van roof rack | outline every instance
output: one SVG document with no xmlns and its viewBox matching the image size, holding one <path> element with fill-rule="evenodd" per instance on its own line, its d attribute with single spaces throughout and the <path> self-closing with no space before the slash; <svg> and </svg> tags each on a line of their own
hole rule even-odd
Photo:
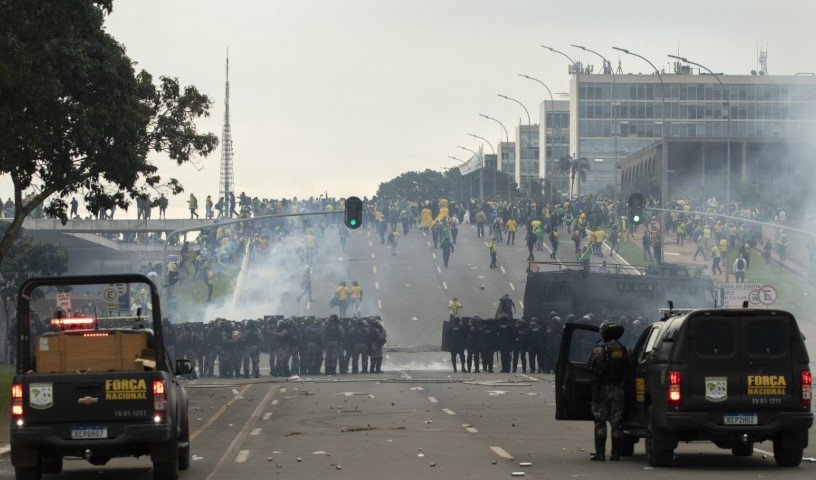
<svg viewBox="0 0 816 480">
<path fill-rule="evenodd" d="M 696 308 L 676 308 L 673 307 L 669 308 L 659 308 L 658 311 L 662 322 L 668 319 L 673 317 L 687 314 L 700 309 Z"/>
</svg>

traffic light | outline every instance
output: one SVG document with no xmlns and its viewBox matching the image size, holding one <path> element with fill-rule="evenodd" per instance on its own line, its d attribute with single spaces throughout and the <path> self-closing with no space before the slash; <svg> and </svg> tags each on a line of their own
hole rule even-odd
<svg viewBox="0 0 816 480">
<path fill-rule="evenodd" d="M 632 225 L 638 225 L 644 222 L 645 218 L 644 212 L 645 204 L 645 199 L 643 195 L 639 193 L 634 193 L 629 196 L 628 203 L 628 212 L 629 220 Z"/>
<path fill-rule="evenodd" d="M 344 219 L 344 224 L 350 229 L 355 229 L 359 228 L 362 222 L 363 204 L 361 200 L 357 197 L 350 197 L 345 200 Z"/>
</svg>

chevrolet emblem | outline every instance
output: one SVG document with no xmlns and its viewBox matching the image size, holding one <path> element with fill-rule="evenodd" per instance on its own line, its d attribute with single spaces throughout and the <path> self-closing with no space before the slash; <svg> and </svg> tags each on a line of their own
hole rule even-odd
<svg viewBox="0 0 816 480">
<path fill-rule="evenodd" d="M 94 404 L 98 402 L 98 398 L 94 397 L 87 396 L 85 397 L 79 398 L 77 403 L 80 404 L 86 405 L 90 405 Z"/>
</svg>

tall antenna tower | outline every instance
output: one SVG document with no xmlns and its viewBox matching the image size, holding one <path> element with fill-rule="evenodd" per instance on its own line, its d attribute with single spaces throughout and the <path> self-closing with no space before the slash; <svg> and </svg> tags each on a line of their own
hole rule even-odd
<svg viewBox="0 0 816 480">
<path fill-rule="evenodd" d="M 226 68 L 226 84 L 225 107 L 224 122 L 221 140 L 221 159 L 220 170 L 219 193 L 220 197 L 224 199 L 225 209 L 228 215 L 230 208 L 229 201 L 230 193 L 234 194 L 233 152 L 233 144 L 231 134 L 229 100 L 229 94 L 230 90 L 229 81 L 229 58 L 227 49 Z"/>
<path fill-rule="evenodd" d="M 767 55 L 768 56 L 767 46 L 767 42 L 765 45 L 760 44 L 759 48 L 758 57 L 757 62 L 758 60 L 758 67 L 759 75 L 768 75 Z"/>
</svg>

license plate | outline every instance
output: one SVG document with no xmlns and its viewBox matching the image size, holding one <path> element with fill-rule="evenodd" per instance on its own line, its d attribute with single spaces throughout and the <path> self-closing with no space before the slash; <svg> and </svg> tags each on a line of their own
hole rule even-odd
<svg viewBox="0 0 816 480">
<path fill-rule="evenodd" d="M 107 438 L 107 427 L 71 427 L 71 438 L 76 440 L 81 439 L 103 439 Z"/>
<path fill-rule="evenodd" d="M 755 413 L 725 413 L 724 416 L 724 425 L 758 425 L 758 415 Z"/>
</svg>

